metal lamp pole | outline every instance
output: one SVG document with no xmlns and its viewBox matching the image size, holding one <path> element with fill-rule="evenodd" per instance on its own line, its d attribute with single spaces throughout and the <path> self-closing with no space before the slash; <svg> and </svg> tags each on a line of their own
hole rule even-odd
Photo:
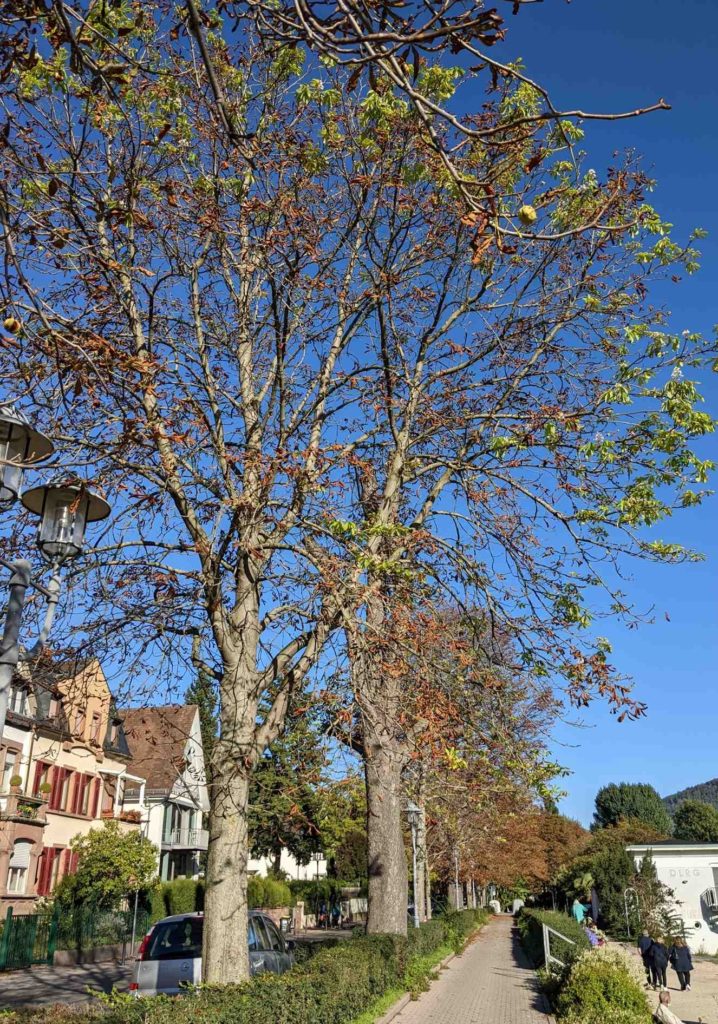
<svg viewBox="0 0 718 1024">
<path fill-rule="evenodd" d="M 0 650 L 0 737 L 4 729 L 12 681 L 19 662 L 29 660 L 41 653 L 50 631 L 60 594 L 60 566 L 81 553 L 87 524 L 105 518 L 110 513 L 110 506 L 77 478 L 59 478 L 20 494 L 24 469 L 48 459 L 54 449 L 51 441 L 33 428 L 10 404 L 0 404 L 0 465 L 2 472 L 0 483 L 0 506 L 8 506 L 19 498 L 26 509 L 40 517 L 37 541 L 43 559 L 50 565 L 53 574 L 47 588 L 32 576 L 30 563 L 25 558 L 10 562 L 0 558 L 0 564 L 10 570 L 9 596 Z M 47 607 L 44 622 L 36 642 L 31 648 L 20 651 L 20 632 L 27 593 L 31 586 L 47 599 Z"/>
<path fill-rule="evenodd" d="M 407 816 L 411 830 L 413 862 L 412 874 L 413 892 L 413 901 L 414 911 L 413 916 L 415 928 L 419 928 L 420 924 L 419 914 L 418 899 L 417 868 L 417 835 L 419 819 L 421 814 L 421 810 L 413 801 L 409 801 L 407 805 Z"/>
</svg>

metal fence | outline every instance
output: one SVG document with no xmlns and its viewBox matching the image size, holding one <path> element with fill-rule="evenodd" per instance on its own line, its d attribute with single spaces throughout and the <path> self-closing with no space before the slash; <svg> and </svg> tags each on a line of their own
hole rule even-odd
<svg viewBox="0 0 718 1024">
<path fill-rule="evenodd" d="M 52 964 L 56 949 L 71 951 L 80 958 L 91 950 L 107 946 L 122 947 L 119 952 L 123 959 L 133 953 L 130 948 L 133 930 L 134 908 L 119 910 L 103 910 L 92 907 L 76 907 L 68 910 L 57 909 L 49 913 L 16 915 L 9 909 L 0 934 L 0 971 L 28 967 L 34 964 Z M 141 909 L 137 913 L 135 935 L 140 938 L 150 926 L 150 911 Z"/>
<path fill-rule="evenodd" d="M 52 964 L 57 941 L 58 925 L 58 915 L 54 913 L 46 913 L 15 915 L 11 906 L 7 912 L 0 936 L 0 971 L 24 968 L 37 964 Z"/>
</svg>

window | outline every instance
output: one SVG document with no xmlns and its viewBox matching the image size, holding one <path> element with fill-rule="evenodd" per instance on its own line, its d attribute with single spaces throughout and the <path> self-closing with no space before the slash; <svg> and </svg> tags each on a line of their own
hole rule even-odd
<svg viewBox="0 0 718 1024">
<path fill-rule="evenodd" d="M 99 743 L 101 724 L 101 716 L 98 712 L 92 714 L 91 738 L 92 742 Z"/>
<path fill-rule="evenodd" d="M 73 731 L 76 736 L 81 738 L 84 737 L 86 726 L 86 713 L 84 709 L 75 711 L 74 726 Z"/>
<path fill-rule="evenodd" d="M 62 770 L 62 778 L 59 785 L 58 804 L 58 809 L 64 811 L 68 810 L 70 806 L 69 802 L 69 798 L 73 773 L 67 770 Z"/>
<path fill-rule="evenodd" d="M 263 919 L 256 917 L 250 922 L 253 927 L 255 935 L 255 945 L 253 946 L 250 938 L 250 950 L 270 950 L 272 946 L 266 931 Z"/>
<path fill-rule="evenodd" d="M 263 920 L 262 922 L 266 929 L 269 938 L 271 949 L 278 952 L 283 952 L 283 947 L 281 938 L 275 927 L 269 921 Z"/>
<path fill-rule="evenodd" d="M 8 793 L 10 786 L 10 779 L 15 775 L 19 774 L 21 755 L 20 749 L 9 746 L 5 748 L 0 748 L 0 793 Z"/>
<path fill-rule="evenodd" d="M 35 764 L 35 773 L 33 783 L 33 795 L 38 796 L 40 793 L 40 786 L 44 783 L 48 782 L 50 773 L 51 766 L 48 762 L 37 761 Z"/>
<path fill-rule="evenodd" d="M 28 712 L 28 694 L 26 689 L 13 684 L 10 687 L 10 693 L 8 706 L 9 710 L 19 715 L 27 716 Z"/>
<path fill-rule="evenodd" d="M 143 958 L 150 961 L 161 960 L 186 959 L 200 957 L 202 952 L 202 941 L 203 919 L 200 915 L 196 917 L 188 917 L 178 921 L 158 922 L 152 931 L 149 944 Z"/>
<path fill-rule="evenodd" d="M 103 779 L 103 788 L 101 810 L 103 814 L 114 811 L 115 797 L 115 793 L 117 784 L 117 780 L 113 777 Z"/>
<path fill-rule="evenodd" d="M 7 893 L 23 894 L 26 890 L 28 871 L 30 863 L 30 855 L 34 842 L 27 840 L 16 840 L 13 846 L 13 850 L 8 864 Z"/>
<path fill-rule="evenodd" d="M 61 703 L 59 699 L 53 696 L 50 701 L 49 706 L 48 715 L 50 719 L 55 719 L 59 717 L 61 710 Z"/>
<path fill-rule="evenodd" d="M 110 733 L 110 742 L 111 746 L 115 747 L 117 743 L 119 735 L 119 723 L 115 721 L 112 723 Z"/>
<path fill-rule="evenodd" d="M 72 801 L 72 812 L 79 815 L 87 816 L 89 808 L 91 786 L 92 778 L 86 775 L 76 773 L 74 791 Z"/>
</svg>

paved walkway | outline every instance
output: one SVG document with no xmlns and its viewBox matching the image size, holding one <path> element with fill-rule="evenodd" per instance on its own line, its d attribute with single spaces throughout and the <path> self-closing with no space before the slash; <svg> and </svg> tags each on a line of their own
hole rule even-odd
<svg viewBox="0 0 718 1024">
<path fill-rule="evenodd" d="M 712 959 L 701 959 L 694 956 L 694 971 L 692 975 L 691 991 L 682 992 L 675 972 L 669 967 L 667 971 L 668 988 L 671 994 L 671 1009 L 681 1020 L 685 1024 L 718 1024 L 718 963 Z M 658 1002 L 658 994 L 649 990 L 647 994 L 650 1006 L 653 1010 Z M 638 953 L 635 947 L 623 944 L 625 948 L 639 961 Z"/>
<path fill-rule="evenodd" d="M 395 1019 L 394 1024 L 546 1024 L 549 1020 L 544 999 L 536 985 L 534 973 L 520 947 L 510 917 L 493 918 L 463 953 L 452 961 L 427 993 L 423 994 L 418 1001 L 410 1003 Z"/>
</svg>

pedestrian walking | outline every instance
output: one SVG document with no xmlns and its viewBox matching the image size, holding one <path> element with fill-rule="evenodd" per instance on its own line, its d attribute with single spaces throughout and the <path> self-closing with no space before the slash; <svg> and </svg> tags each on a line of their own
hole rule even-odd
<svg viewBox="0 0 718 1024">
<path fill-rule="evenodd" d="M 653 1021 L 657 1024 L 684 1024 L 681 1020 L 670 1008 L 671 997 L 669 991 L 662 991 L 659 995 L 659 1001 L 658 1006 L 653 1015 Z"/>
<path fill-rule="evenodd" d="M 652 944 L 649 953 L 651 963 L 652 983 L 654 988 L 667 989 L 667 985 L 666 970 L 669 963 L 669 952 L 661 937 L 657 937 Z"/>
<path fill-rule="evenodd" d="M 644 929 L 638 941 L 638 947 L 646 974 L 646 981 L 648 985 L 652 985 L 652 977 L 650 951 L 653 941 L 652 937 Z"/>
<path fill-rule="evenodd" d="M 583 923 L 586 913 L 584 905 L 576 898 L 573 903 L 571 912 L 573 917 L 579 924 Z"/>
<path fill-rule="evenodd" d="M 691 951 L 685 942 L 682 938 L 677 938 L 674 943 L 670 951 L 669 957 L 671 965 L 676 972 L 682 991 L 691 990 L 691 973 L 693 968 Z"/>
</svg>

